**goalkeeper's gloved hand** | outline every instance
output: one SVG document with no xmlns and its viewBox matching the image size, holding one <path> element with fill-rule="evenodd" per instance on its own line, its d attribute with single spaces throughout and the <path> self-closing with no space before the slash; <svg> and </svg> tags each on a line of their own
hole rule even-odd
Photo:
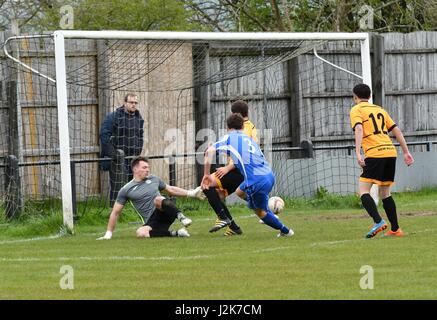
<svg viewBox="0 0 437 320">
<path fill-rule="evenodd" d="M 201 200 L 205 200 L 206 198 L 205 194 L 204 194 L 202 189 L 201 186 L 198 186 L 198 187 L 192 190 L 188 190 L 187 193 L 187 197 L 200 199 Z"/>
<path fill-rule="evenodd" d="M 106 231 L 105 235 L 96 239 L 97 240 L 108 240 L 112 238 L 112 232 L 108 230 L 109 231 Z"/>
</svg>

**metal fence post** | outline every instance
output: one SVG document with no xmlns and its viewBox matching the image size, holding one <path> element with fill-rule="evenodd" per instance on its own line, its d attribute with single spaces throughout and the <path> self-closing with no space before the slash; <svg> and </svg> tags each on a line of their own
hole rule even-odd
<svg viewBox="0 0 437 320">
<path fill-rule="evenodd" d="M 76 184 L 76 170 L 75 161 L 70 161 L 71 184 L 72 196 L 72 203 L 73 217 L 73 221 L 75 221 L 78 219 L 77 214 L 77 203 Z"/>
<path fill-rule="evenodd" d="M 6 176 L 5 181 L 6 199 L 5 203 L 6 207 L 6 217 L 10 219 L 18 217 L 21 212 L 22 206 L 21 187 L 19 173 L 18 158 L 13 155 L 8 155 L 6 158 Z"/>
<path fill-rule="evenodd" d="M 176 159 L 174 154 L 169 157 L 169 183 L 171 186 L 175 186 L 176 184 Z M 170 198 L 174 203 L 176 202 L 176 198 L 172 196 L 170 196 Z"/>
<path fill-rule="evenodd" d="M 313 158 L 314 156 L 314 148 L 312 142 L 308 140 L 304 140 L 301 142 L 301 146 L 303 149 L 302 154 L 304 158 Z"/>
<path fill-rule="evenodd" d="M 171 155 L 169 158 L 169 182 L 172 186 L 176 185 L 176 160 L 175 155 Z"/>
<path fill-rule="evenodd" d="M 115 157 L 112 159 L 109 173 L 110 175 L 110 206 L 113 207 L 119 191 L 124 184 L 126 180 L 125 159 L 125 154 L 123 150 L 117 149 L 115 153 Z"/>
</svg>

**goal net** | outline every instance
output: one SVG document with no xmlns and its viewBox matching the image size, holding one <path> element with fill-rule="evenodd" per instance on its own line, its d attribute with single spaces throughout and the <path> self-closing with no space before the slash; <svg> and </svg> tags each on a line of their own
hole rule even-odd
<svg viewBox="0 0 437 320">
<path fill-rule="evenodd" d="M 208 144 L 225 133 L 225 120 L 230 113 L 231 102 L 241 99 L 249 104 L 249 118 L 257 128 L 261 146 L 272 165 L 277 179 L 274 194 L 286 197 L 310 197 L 321 191 L 343 194 L 355 192 L 358 170 L 348 147 L 354 143 L 349 121 L 349 110 L 352 105 L 351 90 L 356 83 L 371 83 L 367 34 L 225 34 L 150 32 L 76 32 L 66 31 L 48 35 L 13 37 L 3 41 L 4 55 L 0 57 L 0 189 L 2 210 L 9 217 L 27 210 L 33 212 L 56 210 L 68 211 L 67 219 L 71 220 L 71 214 L 82 215 L 91 207 L 106 210 L 114 200 L 118 189 L 131 178 L 127 164 L 133 156 L 127 147 L 136 134 L 142 135 L 141 155 L 149 157 L 152 172 L 168 182 L 184 188 L 192 188 L 198 185 L 202 172 L 203 154 Z M 128 92 L 137 95 L 139 116 L 143 121 L 142 132 L 132 133 L 139 128 L 122 121 L 125 146 L 117 144 L 109 155 L 102 155 L 101 130 L 107 116 L 123 106 Z"/>
</svg>

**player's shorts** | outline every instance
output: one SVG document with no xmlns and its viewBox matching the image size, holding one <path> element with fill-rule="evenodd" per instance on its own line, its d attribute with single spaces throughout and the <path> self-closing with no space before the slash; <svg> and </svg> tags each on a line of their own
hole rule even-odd
<svg viewBox="0 0 437 320">
<path fill-rule="evenodd" d="M 147 222 L 143 225 L 145 226 L 149 226 L 154 230 L 168 230 L 175 220 L 175 217 L 173 217 L 157 209 L 154 210 L 154 211 Z"/>
<path fill-rule="evenodd" d="M 396 165 L 396 157 L 388 157 L 386 158 L 365 158 L 365 164 L 367 164 L 363 167 L 363 171 L 360 176 L 359 181 L 372 183 L 381 186 L 391 186 L 394 182 L 395 173 Z"/>
<path fill-rule="evenodd" d="M 234 192 L 244 180 L 243 176 L 238 169 L 235 169 L 229 172 L 220 179 L 218 179 L 214 174 L 214 178 L 216 182 L 217 186 L 219 190 L 223 191 L 226 197 Z"/>
<path fill-rule="evenodd" d="M 269 174 L 262 177 L 262 179 L 257 183 L 247 187 L 245 180 L 239 187 L 242 191 L 246 193 L 247 206 L 251 209 L 261 209 L 265 211 L 269 211 L 268 206 L 269 195 L 275 183 L 275 178 L 273 174 Z"/>
</svg>

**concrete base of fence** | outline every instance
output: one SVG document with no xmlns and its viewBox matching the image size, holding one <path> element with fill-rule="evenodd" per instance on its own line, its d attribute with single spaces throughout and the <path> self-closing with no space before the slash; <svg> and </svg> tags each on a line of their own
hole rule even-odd
<svg viewBox="0 0 437 320">
<path fill-rule="evenodd" d="M 325 189 L 330 193 L 345 195 L 357 193 L 358 178 L 361 172 L 361 168 L 358 165 L 354 156 L 324 156 L 318 158 L 292 159 L 273 164 L 273 168 L 276 176 L 276 184 L 270 195 L 279 195 L 289 197 L 309 197 L 314 196 L 321 188 Z M 437 152 L 418 152 L 412 154 L 416 162 L 410 167 L 405 166 L 401 152 L 398 156 L 396 167 L 396 171 L 395 184 L 392 190 L 393 192 L 416 191 L 426 187 L 430 187 L 437 186 L 437 170 L 434 169 L 437 162 Z M 234 195 L 227 198 L 227 203 L 231 204 L 243 202 Z"/>
<path fill-rule="evenodd" d="M 397 160 L 395 184 L 392 190 L 395 192 L 414 191 L 419 190 L 425 187 L 433 187 L 437 186 L 437 172 L 436 168 L 437 160 L 437 152 L 418 152 L 412 154 L 416 162 L 411 167 L 407 167 L 404 162 L 402 154 L 399 155 Z"/>
</svg>

